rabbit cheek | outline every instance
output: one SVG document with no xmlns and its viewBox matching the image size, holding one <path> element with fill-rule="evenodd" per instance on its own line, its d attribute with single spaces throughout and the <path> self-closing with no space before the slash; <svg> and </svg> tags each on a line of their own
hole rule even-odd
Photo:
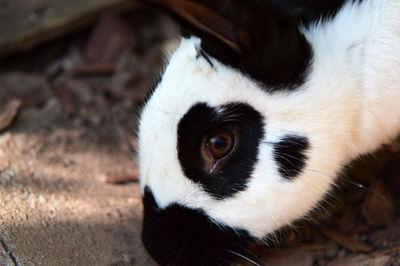
<svg viewBox="0 0 400 266">
<path fill-rule="evenodd" d="M 237 253 L 250 257 L 244 248 L 252 239 L 245 230 L 234 230 L 231 228 L 220 224 L 216 224 L 201 210 L 187 208 L 178 204 L 174 204 L 170 205 L 164 209 L 160 209 L 155 201 L 151 190 L 146 186 L 143 199 L 144 207 L 144 215 L 142 233 L 142 240 L 146 249 L 153 258 L 161 265 L 230 265 L 227 261 Z"/>
</svg>

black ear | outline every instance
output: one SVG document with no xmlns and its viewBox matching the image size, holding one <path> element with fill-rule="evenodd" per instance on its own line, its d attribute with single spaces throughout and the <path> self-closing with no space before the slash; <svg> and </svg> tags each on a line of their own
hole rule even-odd
<svg viewBox="0 0 400 266">
<path fill-rule="evenodd" d="M 310 60 L 310 49 L 307 42 L 298 29 L 300 16 L 296 10 L 290 10 L 284 14 L 270 5 L 264 0 L 145 0 L 160 6 L 172 13 L 195 35 L 202 39 L 202 47 L 204 51 L 226 64 L 230 65 L 241 70 L 252 77 L 274 87 L 288 87 L 303 81 L 305 70 Z"/>
</svg>

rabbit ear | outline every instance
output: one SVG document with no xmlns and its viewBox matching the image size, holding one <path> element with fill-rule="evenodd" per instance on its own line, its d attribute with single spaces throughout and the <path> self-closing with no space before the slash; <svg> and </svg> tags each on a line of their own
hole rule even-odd
<svg viewBox="0 0 400 266">
<path fill-rule="evenodd" d="M 182 21 L 184 25 L 189 26 L 193 33 L 202 39 L 202 48 L 208 53 L 227 64 L 240 69 L 254 78 L 271 85 L 287 86 L 301 82 L 310 56 L 310 49 L 304 37 L 298 29 L 299 16 L 292 16 L 297 12 L 291 9 L 285 14 L 268 5 L 267 1 L 253 0 L 244 1 L 240 0 L 144 0 L 162 7 L 172 13 Z"/>
<path fill-rule="evenodd" d="M 202 33 L 208 34 L 214 37 L 237 52 L 240 52 L 238 35 L 236 26 L 228 19 L 223 16 L 223 14 L 219 14 L 217 10 L 213 9 L 212 5 L 205 3 L 208 1 L 201 1 L 179 0 L 145 0 L 148 2 L 158 5 L 171 12 Z M 223 3 L 228 1 L 219 1 Z"/>
</svg>

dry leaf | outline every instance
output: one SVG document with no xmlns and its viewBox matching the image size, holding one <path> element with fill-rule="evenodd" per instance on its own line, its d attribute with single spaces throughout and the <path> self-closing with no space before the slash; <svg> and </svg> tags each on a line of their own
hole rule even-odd
<svg viewBox="0 0 400 266">
<path fill-rule="evenodd" d="M 67 114 L 71 116 L 75 116 L 77 114 L 78 110 L 78 106 L 77 101 L 74 96 L 69 90 L 64 87 L 60 86 L 56 86 L 53 88 L 55 93 L 58 97 Z"/>
<path fill-rule="evenodd" d="M 115 63 L 115 61 L 124 51 L 133 49 L 135 41 L 133 34 L 129 27 L 120 19 L 116 16 L 112 14 L 105 14 L 93 31 L 88 42 L 85 52 L 86 59 L 88 60 L 89 64 L 109 65 Z"/>
<path fill-rule="evenodd" d="M 10 126 L 14 120 L 22 104 L 22 101 L 18 99 L 14 99 L 9 101 L 6 105 L 0 108 L 0 131 L 4 130 Z"/>
<path fill-rule="evenodd" d="M 358 252 L 362 251 L 363 252 L 367 252 L 371 250 L 371 247 L 368 245 L 340 232 L 332 230 L 324 230 L 323 233 L 325 236 L 347 249 L 354 252 Z"/>
<path fill-rule="evenodd" d="M 354 227 L 356 220 L 357 213 L 355 208 L 351 206 L 348 206 L 345 210 L 343 214 L 339 220 L 339 227 L 340 231 L 344 232 L 348 232 L 349 231 Z"/>
<path fill-rule="evenodd" d="M 124 184 L 132 182 L 138 182 L 139 175 L 139 171 L 137 168 L 128 173 L 122 174 L 111 174 L 107 175 L 105 179 L 106 183 L 117 184 Z"/>
<path fill-rule="evenodd" d="M 376 257 L 368 256 L 363 254 L 359 254 L 359 255 L 343 257 L 344 258 L 339 258 L 328 263 L 327 266 L 338 266 L 336 265 L 345 266 L 378 266 L 387 265 L 391 258 L 390 256 L 380 255 Z"/>
<path fill-rule="evenodd" d="M 87 75 L 106 75 L 111 74 L 115 71 L 115 67 L 114 65 L 106 64 L 92 64 L 90 65 L 80 66 L 73 69 L 72 71 L 72 75 L 76 76 Z"/>
<path fill-rule="evenodd" d="M 289 265 L 304 266 L 309 266 L 313 265 L 314 258 L 315 256 L 313 252 L 299 250 L 291 249 L 283 249 L 279 250 L 273 251 L 268 255 L 268 257 L 266 260 L 266 265 L 273 266 L 285 266 Z"/>
<path fill-rule="evenodd" d="M 366 220 L 370 226 L 389 226 L 393 224 L 395 218 L 396 204 L 395 200 L 392 194 L 383 182 L 382 180 L 377 180 L 372 187 L 372 193 L 369 194 L 366 199 L 362 205 L 362 213 Z"/>
<path fill-rule="evenodd" d="M 397 196 L 400 196 L 400 152 L 395 155 L 383 168 L 380 172 L 379 175 L 384 181 L 387 185 L 390 190 Z"/>
</svg>

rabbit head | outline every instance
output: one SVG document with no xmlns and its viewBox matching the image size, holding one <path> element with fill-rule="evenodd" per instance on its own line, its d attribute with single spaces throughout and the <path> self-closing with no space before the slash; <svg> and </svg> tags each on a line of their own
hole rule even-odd
<svg viewBox="0 0 400 266">
<path fill-rule="evenodd" d="M 144 209 L 142 240 L 150 254 L 161 264 L 199 265 L 224 264 L 229 257 L 250 256 L 244 246 L 252 240 L 260 240 L 284 226 L 307 215 L 326 195 L 339 171 L 355 154 L 350 142 L 359 107 L 353 88 L 357 82 L 349 74 L 349 66 L 343 63 L 348 61 L 339 40 L 335 46 L 335 17 L 345 16 L 341 10 L 344 1 L 328 1 L 321 4 L 317 1 L 256 1 L 206 1 L 172 1 L 151 1 L 163 7 L 180 21 L 184 29 L 180 45 L 171 58 L 162 77 L 144 106 L 139 125 L 139 151 L 140 183 L 143 195 Z M 346 6 L 352 11 L 352 0 Z M 311 23 L 318 18 L 320 23 Z"/>
</svg>

